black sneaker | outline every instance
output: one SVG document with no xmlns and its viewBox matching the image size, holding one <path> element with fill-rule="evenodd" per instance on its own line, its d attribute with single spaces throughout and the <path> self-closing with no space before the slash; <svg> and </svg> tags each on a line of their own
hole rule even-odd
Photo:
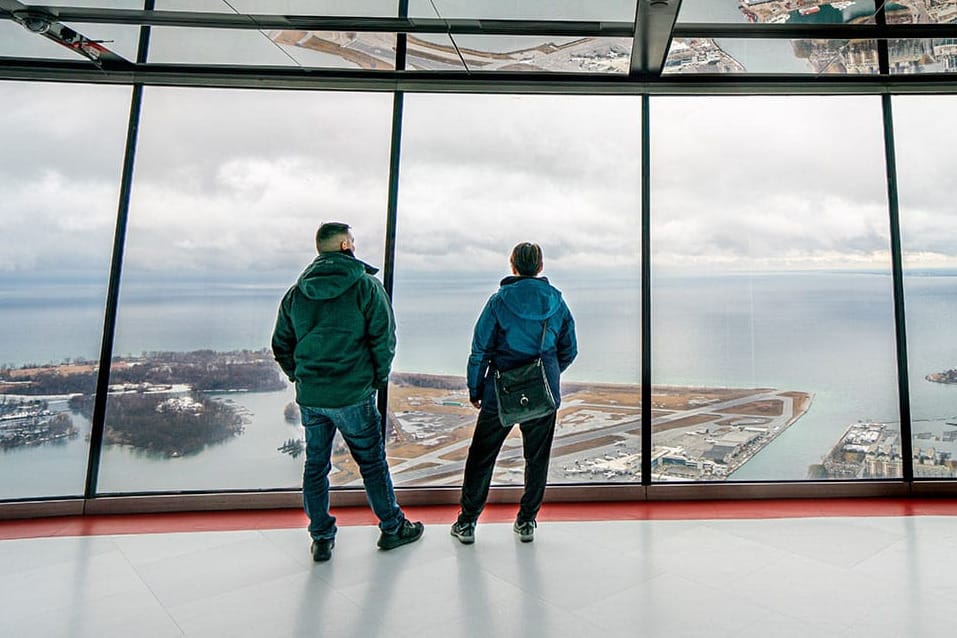
<svg viewBox="0 0 957 638">
<path fill-rule="evenodd" d="M 378 540 L 377 544 L 380 549 L 389 550 L 417 541 L 422 536 L 424 529 L 424 525 L 420 522 L 411 522 L 403 518 L 403 522 L 397 531 L 393 533 L 382 532 Z"/>
<path fill-rule="evenodd" d="M 455 537 L 463 544 L 472 544 L 476 540 L 474 535 L 476 525 L 475 521 L 469 522 L 458 521 L 451 526 L 451 535 Z"/>
<path fill-rule="evenodd" d="M 323 539 L 313 541 L 311 549 L 313 560 L 317 562 L 322 562 L 330 560 L 335 543 L 335 539 Z"/>
<path fill-rule="evenodd" d="M 519 535 L 521 542 L 525 543 L 534 541 L 535 529 L 537 525 L 535 520 L 523 521 L 516 520 L 513 526 L 513 531 Z"/>
</svg>

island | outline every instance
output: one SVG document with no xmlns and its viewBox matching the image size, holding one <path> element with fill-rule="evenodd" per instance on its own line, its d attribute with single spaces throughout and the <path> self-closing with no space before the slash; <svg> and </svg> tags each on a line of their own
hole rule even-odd
<svg viewBox="0 0 957 638">
<path fill-rule="evenodd" d="M 926 380 L 931 382 L 945 384 L 957 384 L 957 368 L 950 369 L 940 372 L 932 373 L 925 376 Z"/>
<path fill-rule="evenodd" d="M 50 411 L 48 400 L 31 400 L 19 398 L 14 399 L 0 396 L 0 448 L 5 449 L 22 446 L 59 441 L 77 436 L 79 431 L 74 425 L 72 418 L 67 414 Z"/>
<path fill-rule="evenodd" d="M 286 383 L 269 350 L 223 352 L 201 350 L 186 352 L 150 352 L 138 357 L 118 357 L 111 361 L 108 412 L 104 440 L 107 444 L 129 446 L 149 453 L 174 457 L 197 453 L 209 445 L 222 442 L 243 433 L 246 417 L 234 404 L 214 395 L 232 392 L 273 391 L 285 388 Z M 93 362 L 71 361 L 59 364 L 0 369 L 0 395 L 31 396 L 69 396 L 69 409 L 91 420 L 98 367 Z M 0 421 L 0 440 L 6 448 L 77 434 L 68 414 L 45 411 L 35 406 L 26 410 L 6 407 L 0 416 L 10 416 Z M 43 433 L 35 427 L 38 420 L 47 431 Z M 32 429 L 26 425 L 28 417 L 33 419 Z M 19 405 L 4 397 L 8 405 Z"/>
</svg>

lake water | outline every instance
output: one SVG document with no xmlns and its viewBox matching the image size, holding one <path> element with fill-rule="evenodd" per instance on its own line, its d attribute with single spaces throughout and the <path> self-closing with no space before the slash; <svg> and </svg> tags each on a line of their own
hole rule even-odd
<svg viewBox="0 0 957 638">
<path fill-rule="evenodd" d="M 653 301 L 653 378 L 657 385 L 769 387 L 813 393 L 810 412 L 733 475 L 732 480 L 805 480 L 808 465 L 820 461 L 848 425 L 862 419 L 898 424 L 898 408 L 891 281 L 888 274 L 835 272 L 656 276 Z M 99 487 L 102 492 L 288 488 L 299 485 L 302 461 L 276 451 L 286 439 L 300 436 L 300 427 L 284 422 L 282 410 L 293 398 L 291 387 L 282 392 L 227 395 L 253 416 L 243 435 L 190 457 L 166 459 L 115 446 L 104 448 Z M 204 283 L 164 285 L 153 283 L 124 287 L 117 329 L 116 354 L 137 354 L 148 350 L 255 349 L 267 346 L 283 285 Z M 399 342 L 394 370 L 463 375 L 474 321 L 488 296 L 496 289 L 499 275 L 410 275 L 396 280 L 395 302 Z M 0 281 L 0 319 L 4 328 L 0 362 L 18 365 L 97 357 L 102 319 L 102 285 L 32 283 L 25 287 Z M 575 315 L 581 355 L 565 376 L 568 380 L 637 383 L 640 378 L 639 282 L 636 274 L 557 274 L 552 276 Z M 957 273 L 949 272 L 912 273 L 906 280 L 913 430 L 942 430 L 957 414 L 957 387 L 926 382 L 924 375 L 957 366 L 957 340 L 951 322 L 957 314 Z M 0 498 L 76 495 L 82 492 L 88 445 L 82 436 L 63 443 L 0 452 Z M 90 424 L 75 414 L 77 425 L 86 433 Z"/>
</svg>

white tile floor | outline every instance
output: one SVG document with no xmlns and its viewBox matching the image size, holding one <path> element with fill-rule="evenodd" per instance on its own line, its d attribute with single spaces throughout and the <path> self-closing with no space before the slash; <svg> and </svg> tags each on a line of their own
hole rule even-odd
<svg viewBox="0 0 957 638">
<path fill-rule="evenodd" d="M 429 525 L 421 542 L 389 552 L 376 551 L 377 530 L 372 527 L 341 527 L 331 562 L 312 563 L 304 530 L 149 534 L 0 541 L 0 637 L 65 636 L 171 636 L 489 637 L 693 636 L 724 637 L 934 637 L 955 635 L 957 620 L 957 517 L 905 517 L 541 523 L 534 544 L 520 544 L 508 524 L 479 524 L 476 545 L 464 546 L 448 535 L 447 525 Z"/>
</svg>

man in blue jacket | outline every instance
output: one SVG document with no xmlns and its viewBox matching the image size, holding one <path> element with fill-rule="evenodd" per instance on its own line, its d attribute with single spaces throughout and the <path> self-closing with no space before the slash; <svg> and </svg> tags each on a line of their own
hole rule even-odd
<svg viewBox="0 0 957 638">
<path fill-rule="evenodd" d="M 312 539 L 312 554 L 314 561 L 329 561 L 337 530 L 334 516 L 329 515 L 329 479 L 333 440 L 337 430 L 341 433 L 361 471 L 368 502 L 380 521 L 378 546 L 385 551 L 418 540 L 423 532 L 423 523 L 408 521 L 397 503 L 385 453 L 381 419 L 375 403 L 376 391 L 387 386 L 395 348 L 395 326 L 391 303 L 381 283 L 373 276 L 378 270 L 354 257 L 355 241 L 349 225 L 337 222 L 322 223 L 316 235 L 318 255 L 282 299 L 271 344 L 277 362 L 294 385 L 306 436 L 306 457 L 303 480 L 303 497 Z"/>
<path fill-rule="evenodd" d="M 573 318 L 559 291 L 540 275 L 543 268 L 542 250 L 538 245 L 526 242 L 517 245 L 512 251 L 510 262 L 513 275 L 502 280 L 499 291 L 489 299 L 476 324 L 467 369 L 467 383 L 472 405 L 480 410 L 467 458 L 458 518 L 450 533 L 465 544 L 474 542 L 475 524 L 486 503 L 497 456 L 512 427 L 502 427 L 499 420 L 493 378 L 495 370 L 510 370 L 541 355 L 548 383 L 557 405 L 560 401 L 559 376 L 577 357 L 577 343 Z M 543 501 L 557 412 L 520 424 L 525 462 L 525 483 L 519 511 L 513 529 L 523 542 L 533 541 L 537 514 Z"/>
</svg>

